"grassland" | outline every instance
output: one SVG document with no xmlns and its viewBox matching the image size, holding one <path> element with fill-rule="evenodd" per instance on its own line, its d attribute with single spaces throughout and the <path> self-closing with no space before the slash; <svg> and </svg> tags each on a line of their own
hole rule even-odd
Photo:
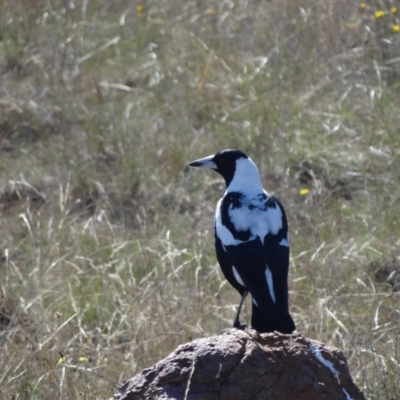
<svg viewBox="0 0 400 400">
<path fill-rule="evenodd" d="M 214 207 L 224 188 L 218 175 L 185 169 L 187 162 L 225 148 L 238 148 L 247 152 L 259 166 L 266 189 L 280 198 L 287 210 L 291 233 L 290 308 L 299 332 L 344 350 L 353 378 L 369 399 L 400 399 L 400 51 L 399 14 L 390 3 L 371 1 L 364 8 L 356 2 L 343 0 L 246 1 L 121 1 L 1 0 L 0 5 L 0 250 L 0 399 L 108 399 L 118 384 L 165 356 L 179 344 L 198 337 L 219 334 L 231 325 L 239 295 L 223 279 L 214 255 L 212 229 Z M 375 16 L 377 10 L 384 10 L 386 15 Z"/>
</svg>

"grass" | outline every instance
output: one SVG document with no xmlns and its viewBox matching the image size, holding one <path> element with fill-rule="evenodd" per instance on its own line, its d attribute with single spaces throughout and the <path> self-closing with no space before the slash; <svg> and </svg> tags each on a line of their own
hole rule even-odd
<svg viewBox="0 0 400 400">
<path fill-rule="evenodd" d="M 179 344 L 198 337 L 219 334 L 231 325 L 238 296 L 221 275 L 213 249 L 213 211 L 224 187 L 218 176 L 184 169 L 189 161 L 232 146 L 246 151 L 260 167 L 265 187 L 285 203 L 291 230 L 291 263 L 290 276 L 291 310 L 300 333 L 341 348 L 346 355 L 353 378 L 369 399 L 395 399 L 400 397 L 400 241 L 398 208 L 400 199 L 399 102 L 399 71 L 400 36 L 391 27 L 398 24 L 399 15 L 387 8 L 383 17 L 374 16 L 384 6 L 375 0 L 360 9 L 357 2 L 338 1 L 250 2 L 219 3 L 167 2 L 48 1 L 20 2 L 5 0 L 0 3 L 1 36 L 0 41 L 0 233 L 2 254 L 0 272 L 0 399 L 107 399 L 121 382 L 164 357 Z M 243 315 L 250 319 L 248 306 Z"/>
</svg>

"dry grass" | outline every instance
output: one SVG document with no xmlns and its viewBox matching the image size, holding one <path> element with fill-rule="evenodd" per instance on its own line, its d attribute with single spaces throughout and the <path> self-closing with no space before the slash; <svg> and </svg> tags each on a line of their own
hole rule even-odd
<svg viewBox="0 0 400 400">
<path fill-rule="evenodd" d="M 277 2 L 240 1 L 230 2 L 145 1 L 142 11 L 134 1 L 1 1 L 0 6 L 1 31 L 0 42 L 0 212 L 1 218 L 0 399 L 105 399 L 111 396 L 117 385 L 168 354 L 175 346 L 192 338 L 220 333 L 231 325 L 238 296 L 224 281 L 215 259 L 212 234 L 213 209 L 224 187 L 216 175 L 184 170 L 186 162 L 230 146 L 246 151 L 261 168 L 265 187 L 281 199 L 287 210 L 291 229 L 292 257 L 290 277 L 291 309 L 300 333 L 336 346 L 345 352 L 355 381 L 370 399 L 396 399 L 400 397 L 400 225 L 399 74 L 400 36 L 391 28 L 399 23 L 399 14 L 389 12 L 390 5 L 374 1 L 361 11 L 357 3 L 342 0 Z M 373 13 L 382 8 L 387 14 L 377 20 Z"/>
</svg>

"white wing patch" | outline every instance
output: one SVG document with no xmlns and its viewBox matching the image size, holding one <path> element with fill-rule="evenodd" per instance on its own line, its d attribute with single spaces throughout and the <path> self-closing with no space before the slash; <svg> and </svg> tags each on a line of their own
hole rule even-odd
<svg viewBox="0 0 400 400">
<path fill-rule="evenodd" d="M 273 302 L 276 303 L 276 299 L 274 291 L 273 279 L 272 274 L 268 267 L 267 267 L 265 271 L 265 274 L 269 290 L 270 294 L 271 297 Z"/>
<path fill-rule="evenodd" d="M 287 247 L 289 247 L 289 238 L 283 238 L 279 243 L 279 245 Z"/>
<path fill-rule="evenodd" d="M 282 227 L 282 212 L 278 205 L 274 208 L 268 208 L 265 214 L 266 214 L 265 219 L 269 226 L 269 232 L 273 234 L 277 234 Z"/>
<path fill-rule="evenodd" d="M 233 245 L 237 245 L 243 243 L 243 242 L 237 239 L 235 239 L 229 229 L 225 227 L 222 223 L 222 219 L 220 210 L 220 206 L 223 199 L 221 198 L 218 203 L 217 205 L 215 219 L 215 226 L 218 238 L 220 239 L 224 247 L 226 246 Z"/>
<path fill-rule="evenodd" d="M 232 270 L 235 278 L 239 284 L 245 287 L 247 286 L 244 283 L 237 270 L 234 266 L 232 266 Z"/>
<path fill-rule="evenodd" d="M 258 236 L 263 243 L 264 238 L 268 233 L 277 234 L 282 227 L 282 212 L 278 205 L 275 207 L 268 207 L 265 211 L 265 197 L 261 201 L 258 197 L 244 198 L 242 207 L 236 208 L 230 207 L 228 212 L 229 217 L 237 231 L 250 231 L 253 237 Z"/>
</svg>

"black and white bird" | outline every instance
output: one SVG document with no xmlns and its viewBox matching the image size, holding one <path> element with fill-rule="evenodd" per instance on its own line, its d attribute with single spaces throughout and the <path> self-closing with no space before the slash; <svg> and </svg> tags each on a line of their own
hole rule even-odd
<svg viewBox="0 0 400 400">
<path fill-rule="evenodd" d="M 276 331 L 284 333 L 292 333 L 295 329 L 295 325 L 289 313 L 288 288 L 289 247 L 288 224 L 284 209 L 279 200 L 264 190 L 258 168 L 250 158 L 242 151 L 229 149 L 193 162 L 188 166 L 210 168 L 222 175 L 226 184 L 226 191 L 217 204 L 214 227 L 216 255 L 224 276 L 242 296 L 233 327 L 243 328 L 239 320 L 240 311 L 246 295 L 250 292 L 252 296 L 252 327 L 261 333 Z"/>
</svg>

